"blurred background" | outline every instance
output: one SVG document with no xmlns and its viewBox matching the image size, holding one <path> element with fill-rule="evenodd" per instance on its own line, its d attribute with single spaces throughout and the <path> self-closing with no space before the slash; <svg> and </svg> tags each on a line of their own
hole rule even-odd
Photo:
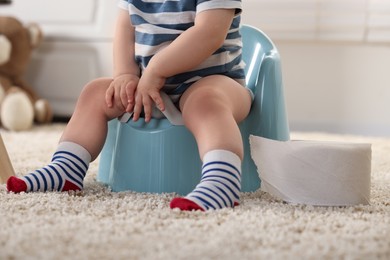
<svg viewBox="0 0 390 260">
<path fill-rule="evenodd" d="M 390 0 L 243 0 L 243 22 L 261 29 L 274 41 L 281 55 L 286 104 L 291 131 L 310 131 L 377 136 L 390 136 Z M 50 99 L 56 116 L 67 117 L 71 115 L 78 95 L 83 85 L 95 77 L 110 76 L 112 72 L 111 47 L 115 15 L 117 11 L 116 0 L 9 0 L 0 5 L 0 15 L 13 15 L 25 22 L 36 22 L 42 27 L 45 39 L 43 43 L 34 53 L 32 63 L 26 75 L 30 82 L 41 96 Z"/>
</svg>

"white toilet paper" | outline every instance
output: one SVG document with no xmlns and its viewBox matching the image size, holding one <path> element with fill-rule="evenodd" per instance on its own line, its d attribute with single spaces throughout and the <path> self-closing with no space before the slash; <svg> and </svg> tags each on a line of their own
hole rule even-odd
<svg viewBox="0 0 390 260">
<path fill-rule="evenodd" d="M 277 141 L 251 135 L 250 139 L 251 151 L 251 155 L 258 169 L 261 181 L 261 190 L 269 193 L 287 202 L 323 206 L 344 206 L 362 204 L 368 204 L 370 197 L 371 153 L 371 144 L 344 143 L 313 141 Z"/>
</svg>

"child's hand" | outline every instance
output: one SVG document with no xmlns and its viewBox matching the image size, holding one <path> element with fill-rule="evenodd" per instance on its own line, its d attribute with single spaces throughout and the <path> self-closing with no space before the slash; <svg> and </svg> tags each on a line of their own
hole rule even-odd
<svg viewBox="0 0 390 260">
<path fill-rule="evenodd" d="M 135 91 L 137 87 L 139 81 L 139 77 L 135 75 L 131 74 L 123 74 L 114 78 L 112 82 L 106 92 L 106 96 L 105 97 L 107 106 L 110 108 L 115 105 L 118 109 L 123 110 L 127 112 L 132 112 L 135 102 Z"/>
<path fill-rule="evenodd" d="M 165 106 L 163 101 L 160 95 L 160 89 L 164 86 L 165 78 L 157 75 L 151 72 L 150 70 L 146 69 L 141 77 L 140 81 L 139 81 L 135 96 L 135 103 L 133 116 L 133 120 L 137 122 L 143 107 L 145 116 L 145 122 L 149 122 L 151 118 L 152 110 L 152 106 L 154 102 L 161 111 L 165 111 Z"/>
</svg>

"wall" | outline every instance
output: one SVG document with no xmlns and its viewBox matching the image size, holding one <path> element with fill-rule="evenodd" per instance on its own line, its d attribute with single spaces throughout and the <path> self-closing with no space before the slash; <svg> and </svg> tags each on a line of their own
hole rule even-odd
<svg viewBox="0 0 390 260">
<path fill-rule="evenodd" d="M 368 135 L 382 135 L 390 136 L 390 72 L 390 44 L 384 45 L 363 43 L 284 41 L 273 39 L 281 53 L 286 100 L 290 124 L 292 131 L 322 131 Z M 83 0 L 83 4 L 73 11 L 66 9 L 77 5 L 78 0 L 53 2 L 49 13 L 35 7 L 47 3 L 43 0 L 17 0 L 10 7 L 1 7 L 0 14 L 13 14 L 23 18 L 25 22 L 34 21 L 42 25 L 46 38 L 42 46 L 34 53 L 32 65 L 27 73 L 27 77 L 41 95 L 53 101 L 54 110 L 57 115 L 71 115 L 78 95 L 83 85 L 92 78 L 111 74 L 111 43 L 112 25 L 117 8 L 114 3 L 104 0 Z M 244 0 L 243 23 L 248 22 L 257 27 L 262 28 L 258 21 L 259 4 L 258 0 Z M 299 1 L 304 4 L 311 1 Z M 272 1 L 267 1 L 275 6 Z M 79 23 L 74 21 L 79 19 Z"/>
<path fill-rule="evenodd" d="M 339 133 L 347 133 L 363 135 L 390 136 L 390 45 L 347 44 L 343 43 L 276 42 L 275 43 L 281 55 L 285 94 L 289 118 L 290 126 L 293 131 L 323 131 Z"/>
<path fill-rule="evenodd" d="M 321 9 L 314 9 L 319 8 L 328 2 L 324 0 L 317 3 L 309 1 L 297 1 L 297 7 L 290 1 L 253 0 L 243 0 L 243 23 L 250 24 L 263 30 L 269 35 L 276 45 L 281 55 L 286 104 L 288 112 L 290 127 L 291 131 L 323 131 L 336 133 L 381 136 L 390 136 L 390 41 L 367 41 L 367 36 L 374 32 L 378 39 L 388 39 L 389 18 L 387 9 L 382 10 L 377 8 L 378 14 L 369 14 L 357 16 L 363 18 L 362 28 L 349 23 L 348 18 L 342 28 L 345 35 L 349 35 L 349 32 L 362 32 L 350 39 L 343 37 L 334 22 L 343 20 L 335 20 L 329 28 L 320 24 L 314 25 L 305 19 L 313 18 L 314 23 L 322 21 L 323 17 L 316 17 L 316 13 L 320 13 Z M 326 9 L 327 18 L 343 18 L 343 1 L 333 1 L 329 2 L 335 9 Z M 324 40 L 318 28 L 334 30 L 336 37 Z M 377 21 L 373 18 L 380 18 L 377 27 L 366 27 L 364 21 Z M 363 9 L 368 3 L 381 5 L 382 1 L 370 2 L 358 1 Z M 286 2 L 290 5 L 281 5 L 280 2 Z M 376 9 L 372 5 L 368 12 Z M 340 9 L 336 8 L 340 2 Z"/>
<path fill-rule="evenodd" d="M 43 32 L 44 40 L 38 49 L 34 50 L 29 68 L 26 72 L 26 78 L 40 96 L 49 100 L 52 106 L 54 115 L 67 117 L 72 114 L 78 97 L 84 85 L 93 79 L 99 77 L 112 75 L 112 38 L 117 8 L 115 2 L 104 0 L 83 0 L 81 4 L 79 0 L 58 1 L 36 0 L 15 0 L 9 5 L 0 6 L 0 15 L 11 15 L 17 17 L 24 23 L 35 22 L 39 24 Z"/>
</svg>

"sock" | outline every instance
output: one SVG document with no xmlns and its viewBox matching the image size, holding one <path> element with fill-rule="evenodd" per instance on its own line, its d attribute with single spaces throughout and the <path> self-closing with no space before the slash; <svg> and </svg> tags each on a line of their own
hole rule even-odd
<svg viewBox="0 0 390 260">
<path fill-rule="evenodd" d="M 8 191 L 11 191 L 17 193 L 25 191 L 25 192 L 34 191 L 58 191 L 81 190 L 83 187 L 83 180 L 86 174 L 91 158 L 91 156 L 87 150 L 78 144 L 70 142 L 63 142 L 59 144 L 57 149 L 53 156 L 51 163 L 46 166 L 20 178 L 13 176 L 8 179 L 7 186 Z"/>
<path fill-rule="evenodd" d="M 198 210 L 219 209 L 227 207 L 233 207 L 239 204 L 239 197 L 241 189 L 241 160 L 237 155 L 229 151 L 223 150 L 214 150 L 205 154 L 203 159 L 202 176 L 200 182 L 193 191 L 183 198 L 175 198 L 171 201 L 170 206 L 172 208 L 179 208 L 182 210 Z"/>
</svg>

